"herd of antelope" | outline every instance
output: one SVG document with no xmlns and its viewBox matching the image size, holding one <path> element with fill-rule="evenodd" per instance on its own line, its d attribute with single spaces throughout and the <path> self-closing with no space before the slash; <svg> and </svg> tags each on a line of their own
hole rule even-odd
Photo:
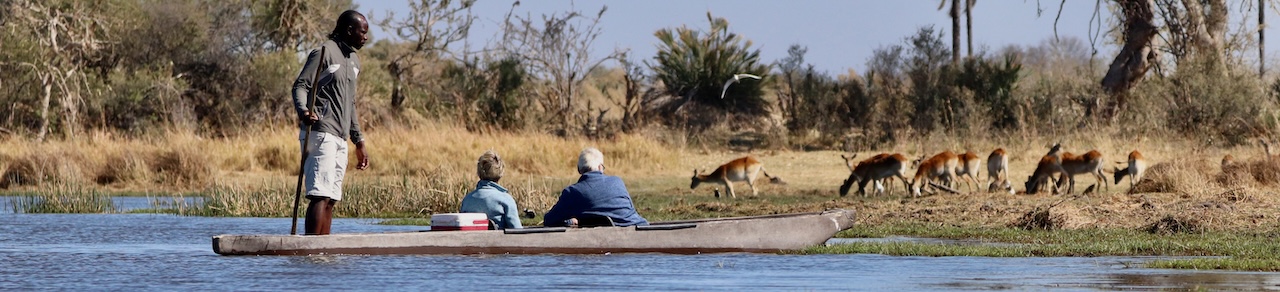
<svg viewBox="0 0 1280 292">
<path fill-rule="evenodd" d="M 867 196 L 865 189 L 869 182 L 873 184 L 876 196 L 885 192 L 885 187 L 896 177 L 913 197 L 918 197 L 923 192 L 935 193 L 938 189 L 954 193 L 962 182 L 972 191 L 976 191 L 985 183 L 988 192 L 1006 191 L 1015 194 L 1008 177 L 1009 159 L 1004 149 L 998 147 L 987 156 L 987 179 L 981 184 L 978 180 L 981 158 L 971 151 L 961 154 L 945 151 L 927 158 L 923 157 L 910 161 L 901 153 L 883 153 L 855 162 L 857 154 L 850 156 L 841 155 L 851 173 L 839 189 L 840 196 L 845 196 L 856 182 L 859 195 Z M 1096 184 L 1083 191 L 1088 193 L 1098 186 L 1109 189 L 1107 178 L 1104 174 L 1104 157 L 1098 150 L 1092 150 L 1082 154 L 1063 152 L 1060 144 L 1054 144 L 1046 155 L 1040 159 L 1035 169 L 1024 185 L 1026 194 L 1035 194 L 1048 185 L 1056 195 L 1065 185 L 1067 194 L 1074 193 L 1075 175 L 1086 174 L 1095 178 Z M 709 174 L 701 174 L 695 168 L 691 189 L 704 182 L 725 185 L 730 197 L 737 198 L 732 183 L 745 181 L 752 190 L 752 196 L 756 194 L 755 184 L 757 175 L 762 173 L 774 183 L 783 183 L 780 178 L 772 176 L 765 172 L 763 163 L 749 155 L 721 165 Z M 1127 175 L 1130 179 L 1130 187 L 1140 180 L 1148 165 L 1139 151 L 1135 150 L 1129 154 L 1126 169 L 1114 168 L 1114 184 L 1119 184 Z M 910 167 L 916 169 L 913 176 L 908 177 Z M 1229 155 L 1223 163 L 1228 163 Z"/>
</svg>

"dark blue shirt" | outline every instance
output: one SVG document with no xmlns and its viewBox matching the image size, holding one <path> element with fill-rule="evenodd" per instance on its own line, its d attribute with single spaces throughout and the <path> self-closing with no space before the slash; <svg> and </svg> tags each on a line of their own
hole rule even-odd
<svg viewBox="0 0 1280 292">
<path fill-rule="evenodd" d="M 582 214 L 590 214 L 610 217 L 616 226 L 648 225 L 648 221 L 638 214 L 623 182 L 619 177 L 606 175 L 599 171 L 583 173 L 578 182 L 565 188 L 562 192 L 557 202 L 544 217 L 544 226 L 551 227 L 566 226 L 564 221 Z"/>
</svg>

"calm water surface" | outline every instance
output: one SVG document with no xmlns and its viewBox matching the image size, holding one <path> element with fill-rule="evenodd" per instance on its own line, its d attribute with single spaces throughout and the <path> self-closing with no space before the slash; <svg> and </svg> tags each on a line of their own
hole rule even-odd
<svg viewBox="0 0 1280 292">
<path fill-rule="evenodd" d="M 218 234 L 288 233 L 290 218 L 215 218 L 144 214 L 14 214 L 6 196 L 0 199 L 0 290 L 58 289 L 63 290 L 284 290 L 288 289 L 361 290 L 474 290 L 522 289 L 541 290 L 877 290 L 1150 290 L 1200 288 L 1211 290 L 1280 290 L 1280 273 L 1161 270 L 1140 267 L 1152 258 L 1111 257 L 1075 258 L 899 257 L 876 255 L 812 255 L 732 254 L 690 255 L 640 254 L 588 255 L 376 256 L 326 256 L 292 257 L 268 256 L 224 257 L 211 252 L 211 237 Z M 422 227 L 376 225 L 376 219 L 336 219 L 333 232 L 358 232 L 418 230 Z M 147 198 L 119 198 L 116 205 L 124 209 L 149 207 Z"/>
</svg>

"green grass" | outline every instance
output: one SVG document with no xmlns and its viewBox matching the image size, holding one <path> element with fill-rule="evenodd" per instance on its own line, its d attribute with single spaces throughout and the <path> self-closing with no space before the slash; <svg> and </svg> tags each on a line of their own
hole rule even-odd
<svg viewBox="0 0 1280 292">
<path fill-rule="evenodd" d="M 45 189 L 12 193 L 16 197 L 9 201 L 11 210 L 16 213 L 108 213 L 117 211 L 115 207 L 110 194 L 96 190 L 80 187 L 60 185 Z"/>
<path fill-rule="evenodd" d="M 796 253 L 803 254 L 854 254 L 865 253 L 904 256 L 974 256 L 997 257 L 1060 257 L 1123 256 L 1200 256 L 1213 258 L 1155 260 L 1148 265 L 1154 268 L 1219 269 L 1261 271 L 1280 271 L 1280 244 L 1272 233 L 1248 234 L 1220 232 L 1162 235 L 1124 229 L 1026 230 L 1011 228 L 971 228 L 955 226 L 936 226 L 917 224 L 901 224 L 881 226 L 859 226 L 839 233 L 836 237 L 855 238 L 875 238 L 893 236 L 973 240 L 977 244 L 960 244 L 905 242 L 865 242 L 813 247 Z"/>
<path fill-rule="evenodd" d="M 1158 260 L 1148 263 L 1147 267 L 1153 268 L 1172 269 L 1183 269 L 1206 270 L 1212 269 L 1221 270 L 1255 271 L 1276 272 L 1280 272 L 1280 259 L 1273 258 L 1263 259 L 1241 258 L 1232 257 L 1228 258 L 1203 258 L 1187 259 L 1165 260 Z"/>
</svg>

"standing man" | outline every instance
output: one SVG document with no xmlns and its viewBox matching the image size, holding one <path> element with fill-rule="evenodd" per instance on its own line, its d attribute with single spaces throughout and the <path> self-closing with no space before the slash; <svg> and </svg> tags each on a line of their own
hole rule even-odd
<svg viewBox="0 0 1280 292">
<path fill-rule="evenodd" d="M 357 77 L 360 71 L 360 61 L 355 53 L 368 41 L 368 26 L 366 17 L 354 10 L 347 10 L 338 17 L 335 28 L 323 44 L 323 57 L 320 50 L 311 51 L 301 72 L 293 85 L 292 94 L 293 104 L 301 122 L 300 142 L 307 141 L 305 162 L 303 172 L 305 176 L 306 196 L 309 201 L 305 221 L 305 235 L 329 235 L 334 205 L 342 199 L 342 184 L 348 160 L 348 139 L 356 145 L 357 169 L 362 170 L 368 168 L 369 163 L 355 108 Z M 308 93 L 316 89 L 313 112 L 308 104 Z M 315 83 L 316 70 L 323 70 Z M 310 138 L 305 136 L 310 128 Z"/>
</svg>

